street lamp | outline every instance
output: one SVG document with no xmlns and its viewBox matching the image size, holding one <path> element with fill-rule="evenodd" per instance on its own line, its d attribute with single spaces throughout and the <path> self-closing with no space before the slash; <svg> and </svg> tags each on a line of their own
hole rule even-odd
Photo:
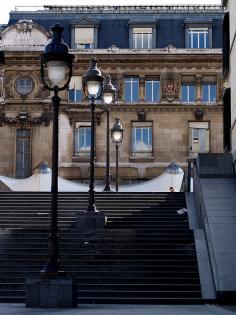
<svg viewBox="0 0 236 315">
<path fill-rule="evenodd" d="M 60 98 L 57 92 L 64 90 L 68 87 L 72 74 L 72 63 L 75 55 L 70 54 L 67 44 L 63 41 L 62 37 L 63 27 L 56 23 L 51 29 L 52 33 L 52 39 L 46 47 L 44 52 L 41 56 L 41 77 L 45 88 L 55 93 L 52 97 L 53 119 L 52 150 L 52 167 L 51 190 L 51 202 L 50 223 L 49 246 L 49 260 L 41 273 L 48 276 L 53 275 L 57 275 L 59 271 L 59 266 L 58 223 L 58 206 L 57 202 L 58 196 L 58 125 Z"/>
<path fill-rule="evenodd" d="M 94 169 L 95 151 L 94 153 L 95 145 L 95 101 L 101 98 L 103 90 L 103 82 L 104 78 L 101 74 L 101 71 L 97 67 L 97 60 L 93 57 L 91 60 L 91 64 L 89 69 L 86 74 L 84 81 L 87 87 L 88 91 L 88 99 L 90 100 L 91 116 L 91 139 L 90 162 L 90 173 L 89 196 L 89 202 L 87 212 L 91 213 L 99 212 L 96 208 L 95 201 L 95 192 L 94 188 L 95 186 Z"/>
<path fill-rule="evenodd" d="M 112 129 L 111 130 L 111 137 L 114 144 L 115 142 L 116 148 L 116 192 L 118 192 L 118 148 L 120 143 L 122 143 L 123 137 L 123 133 L 124 129 L 123 129 L 119 118 L 116 118 L 115 120 L 115 124 L 114 124 Z"/>
<path fill-rule="evenodd" d="M 111 80 L 111 76 L 107 75 L 109 76 L 106 76 L 105 81 L 103 92 L 103 100 L 106 105 L 107 105 L 104 111 L 106 112 L 107 123 L 106 136 L 106 167 L 105 186 L 104 191 L 111 191 L 111 187 L 110 184 L 111 180 L 110 165 L 110 143 L 109 134 L 110 114 L 110 110 L 108 105 L 114 102 L 116 90 L 114 86 L 112 85 Z"/>
</svg>

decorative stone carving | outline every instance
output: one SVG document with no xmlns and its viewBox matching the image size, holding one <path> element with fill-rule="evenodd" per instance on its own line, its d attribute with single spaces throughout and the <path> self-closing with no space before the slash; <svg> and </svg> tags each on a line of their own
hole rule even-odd
<svg viewBox="0 0 236 315">
<path fill-rule="evenodd" d="M 172 74 L 168 74 L 168 75 L 162 77 L 162 97 L 163 99 L 169 101 L 167 102 L 172 102 L 176 99 L 179 99 L 179 94 L 178 96 L 179 90 L 178 82 L 179 80 L 179 76 L 178 78 Z"/>
<path fill-rule="evenodd" d="M 85 112 L 79 112 L 75 110 L 71 109 L 65 109 L 66 114 L 67 113 L 69 120 L 70 125 L 73 126 L 73 125 L 75 121 L 84 122 L 90 122 L 91 118 L 91 114 L 89 111 Z M 99 126 L 101 123 L 101 116 L 102 112 L 95 112 L 95 120 L 97 125 Z"/>
<path fill-rule="evenodd" d="M 29 113 L 27 111 L 23 111 L 19 113 L 16 117 L 7 117 L 4 112 L 0 112 L 0 126 L 8 125 L 13 126 L 19 127 L 23 129 L 29 126 L 38 126 L 42 125 L 46 127 L 50 126 L 51 114 L 50 112 L 45 110 L 46 111 L 43 111 L 42 115 L 38 117 L 31 117 Z"/>
<path fill-rule="evenodd" d="M 28 33 L 29 32 L 30 34 L 33 28 L 33 21 L 31 20 L 19 20 L 15 25 L 18 32 Z"/>
<path fill-rule="evenodd" d="M 168 52 L 172 53 L 176 52 L 177 49 L 175 49 L 177 48 L 172 45 L 168 45 L 167 48 Z"/>
<path fill-rule="evenodd" d="M 146 114 L 145 110 L 140 110 L 142 111 L 138 111 L 137 115 L 138 117 L 138 121 L 142 122 L 146 121 Z"/>
<path fill-rule="evenodd" d="M 204 116 L 204 111 L 202 109 L 198 108 L 194 111 L 195 119 L 196 120 L 202 120 Z"/>
</svg>

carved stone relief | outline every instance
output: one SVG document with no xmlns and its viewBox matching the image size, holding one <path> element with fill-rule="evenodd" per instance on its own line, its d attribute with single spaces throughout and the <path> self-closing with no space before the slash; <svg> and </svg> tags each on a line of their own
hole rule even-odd
<svg viewBox="0 0 236 315">
<path fill-rule="evenodd" d="M 4 112 L 0 112 L 0 126 L 8 125 L 13 126 L 19 127 L 23 129 L 29 126 L 42 126 L 40 125 L 47 127 L 50 125 L 50 120 L 52 119 L 51 115 L 52 116 L 50 112 L 45 110 L 41 115 L 42 116 L 35 117 L 31 117 L 31 115 L 26 111 L 22 111 L 15 117 L 7 117 Z"/>
<path fill-rule="evenodd" d="M 165 100 L 166 100 L 171 103 L 172 102 L 175 100 L 179 100 L 179 75 L 176 75 L 171 73 L 169 74 L 160 76 L 162 77 L 161 83 L 162 85 L 162 99 Z"/>
</svg>

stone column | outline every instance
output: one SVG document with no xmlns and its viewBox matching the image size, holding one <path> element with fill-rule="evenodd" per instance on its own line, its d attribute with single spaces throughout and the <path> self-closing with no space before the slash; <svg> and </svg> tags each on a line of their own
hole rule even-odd
<svg viewBox="0 0 236 315">
<path fill-rule="evenodd" d="M 196 75 L 196 104 L 199 105 L 201 104 L 202 100 L 202 75 Z"/>
<path fill-rule="evenodd" d="M 117 73 L 117 89 L 118 87 L 117 101 L 124 101 L 124 75 L 121 73 Z"/>
<path fill-rule="evenodd" d="M 140 102 L 144 102 L 145 100 L 145 77 L 144 75 L 140 75 L 139 78 L 139 100 Z"/>
</svg>

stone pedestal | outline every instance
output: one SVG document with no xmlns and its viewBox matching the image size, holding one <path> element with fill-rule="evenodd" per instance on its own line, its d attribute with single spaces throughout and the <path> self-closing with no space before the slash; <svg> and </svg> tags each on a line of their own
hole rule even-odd
<svg viewBox="0 0 236 315">
<path fill-rule="evenodd" d="M 103 213 L 99 212 L 95 212 L 79 211 L 78 213 L 77 211 L 76 222 L 76 229 L 79 229 L 77 230 L 82 231 L 94 229 L 104 229 L 106 224 L 106 217 Z"/>
<path fill-rule="evenodd" d="M 27 279 L 26 284 L 26 307 L 52 308 L 69 308 L 77 306 L 76 295 L 76 286 L 73 279 L 69 277 L 63 276 L 57 276 L 52 278 L 47 278 Z"/>
</svg>

